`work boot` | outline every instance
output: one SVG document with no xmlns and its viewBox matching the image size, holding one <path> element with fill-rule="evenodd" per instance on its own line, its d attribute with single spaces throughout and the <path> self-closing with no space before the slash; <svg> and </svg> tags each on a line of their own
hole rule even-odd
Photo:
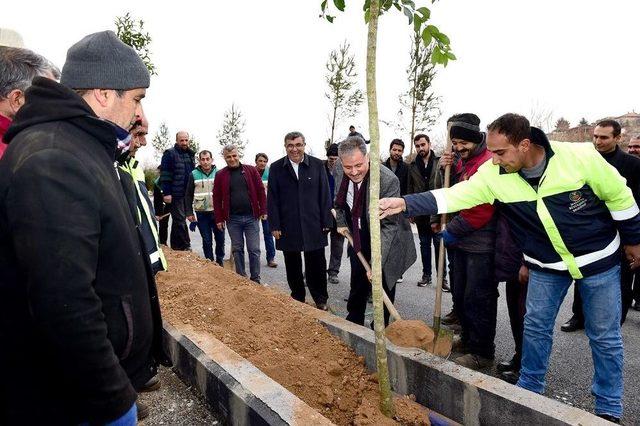
<svg viewBox="0 0 640 426">
<path fill-rule="evenodd" d="M 420 281 L 417 282 L 417 286 L 420 287 L 425 287 L 432 284 L 432 279 L 430 275 L 425 275 L 424 273 Z"/>
<path fill-rule="evenodd" d="M 499 374 L 500 379 L 509 383 L 513 385 L 516 385 L 519 379 L 520 375 L 518 371 L 504 371 Z"/>
<path fill-rule="evenodd" d="M 340 281 L 339 280 L 337 276 L 338 275 L 331 274 L 329 275 L 328 276 L 328 282 L 332 284 L 339 284 Z"/>
<path fill-rule="evenodd" d="M 273 260 L 268 261 L 267 265 L 269 266 L 267 267 L 275 268 L 279 265 L 272 259 Z"/>
<path fill-rule="evenodd" d="M 446 316 L 445 317 L 441 322 L 444 325 L 450 326 L 451 325 L 461 325 L 460 321 L 456 314 L 452 311 L 451 313 Z"/>
<path fill-rule="evenodd" d="M 161 386 L 161 383 L 159 379 L 156 374 L 156 376 L 154 376 L 142 386 L 143 387 L 139 389 L 139 392 L 150 392 L 158 390 Z"/>
<path fill-rule="evenodd" d="M 620 418 L 615 417 L 611 415 L 605 414 L 597 414 L 595 415 L 606 420 L 613 423 L 620 424 Z"/>
<path fill-rule="evenodd" d="M 457 358 L 453 361 L 457 364 L 474 370 L 477 370 L 493 366 L 493 360 L 474 354 L 468 353 Z"/>
<path fill-rule="evenodd" d="M 561 331 L 566 332 L 573 332 L 579 330 L 584 329 L 584 323 L 577 318 L 575 314 L 569 320 L 560 327 Z"/>
<path fill-rule="evenodd" d="M 143 403 L 138 400 L 137 402 L 136 400 L 137 412 L 137 420 L 140 421 L 148 417 L 150 413 L 150 411 L 149 406 Z"/>
<path fill-rule="evenodd" d="M 501 362 L 496 365 L 496 370 L 499 372 L 508 372 L 506 371 L 518 372 L 520 369 L 520 361 L 516 359 L 516 355 L 514 355 L 509 361 L 505 361 Z"/>
<path fill-rule="evenodd" d="M 462 339 L 454 339 L 453 341 L 451 350 L 454 352 L 458 353 L 465 354 L 469 352 L 468 348 L 465 342 L 464 343 Z"/>
</svg>

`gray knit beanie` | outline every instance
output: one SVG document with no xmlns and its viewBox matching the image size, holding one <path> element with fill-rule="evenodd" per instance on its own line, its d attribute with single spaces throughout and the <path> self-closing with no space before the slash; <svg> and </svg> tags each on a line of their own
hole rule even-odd
<svg viewBox="0 0 640 426">
<path fill-rule="evenodd" d="M 148 88 L 150 84 L 150 76 L 147 68 L 134 49 L 122 42 L 113 31 L 104 31 L 88 35 L 68 49 L 66 61 L 62 70 L 60 82 L 71 89 L 104 89 L 127 90 L 138 88 Z"/>
</svg>

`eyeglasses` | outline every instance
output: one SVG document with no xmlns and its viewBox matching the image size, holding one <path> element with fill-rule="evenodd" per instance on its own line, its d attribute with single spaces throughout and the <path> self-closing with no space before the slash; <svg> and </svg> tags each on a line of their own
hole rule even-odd
<svg viewBox="0 0 640 426">
<path fill-rule="evenodd" d="M 295 144 L 288 144 L 286 145 L 286 149 L 291 150 L 295 148 L 296 149 L 300 149 L 304 147 L 305 145 L 305 143 L 297 143 Z"/>
</svg>

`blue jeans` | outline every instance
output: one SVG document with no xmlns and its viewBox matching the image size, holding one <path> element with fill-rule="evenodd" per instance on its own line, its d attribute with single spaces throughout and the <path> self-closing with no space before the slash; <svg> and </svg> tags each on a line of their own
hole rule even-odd
<svg viewBox="0 0 640 426">
<path fill-rule="evenodd" d="M 232 252 L 234 256 L 236 273 L 246 277 L 245 264 L 244 245 L 246 237 L 247 250 L 249 255 L 250 279 L 255 282 L 260 283 L 260 263 L 259 259 L 260 255 L 259 230 L 259 219 L 255 219 L 252 215 L 231 215 L 227 223 L 227 227 L 231 240 Z"/>
<path fill-rule="evenodd" d="M 214 261 L 212 233 L 215 240 L 215 260 L 219 265 L 223 264 L 224 255 L 225 237 L 224 231 L 217 228 L 213 212 L 194 212 L 196 213 L 198 228 L 202 238 L 203 251 L 205 258 Z"/>
<path fill-rule="evenodd" d="M 124 414 L 119 418 L 110 422 L 104 423 L 104 426 L 133 426 L 137 425 L 137 407 L 136 403 L 133 403 L 132 407 Z M 80 424 L 79 426 L 89 426 L 89 422 L 85 422 Z"/>
<path fill-rule="evenodd" d="M 620 328 L 621 305 L 620 284 L 620 266 L 616 266 L 604 272 L 577 280 L 582 297 L 585 320 L 585 330 L 590 343 L 595 371 L 592 384 L 592 393 L 595 397 L 595 413 L 622 417 L 623 371 L 623 346 Z M 570 277 L 531 269 L 529 279 L 524 330 L 522 365 L 517 386 L 539 393 L 544 393 L 545 380 L 552 343 L 554 324 L 560 306 L 572 282 Z"/>
<path fill-rule="evenodd" d="M 267 262 L 273 261 L 275 257 L 275 247 L 274 238 L 271 234 L 269 225 L 268 220 L 262 220 L 263 237 L 264 239 L 266 254 L 266 258 Z"/>
</svg>

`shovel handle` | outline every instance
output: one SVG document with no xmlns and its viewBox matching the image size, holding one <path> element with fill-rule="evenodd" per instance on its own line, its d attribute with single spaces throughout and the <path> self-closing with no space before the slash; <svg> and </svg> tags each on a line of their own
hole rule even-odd
<svg viewBox="0 0 640 426">
<path fill-rule="evenodd" d="M 389 298 L 387 294 L 383 288 L 383 301 L 385 306 L 389 312 L 392 317 L 397 321 L 402 319 L 400 315 Z M 371 273 L 371 268 L 368 262 L 360 250 L 356 254 L 363 266 L 368 275 L 372 274 Z M 347 231 L 344 235 L 348 242 L 353 248 L 353 240 L 351 234 Z"/>
</svg>

